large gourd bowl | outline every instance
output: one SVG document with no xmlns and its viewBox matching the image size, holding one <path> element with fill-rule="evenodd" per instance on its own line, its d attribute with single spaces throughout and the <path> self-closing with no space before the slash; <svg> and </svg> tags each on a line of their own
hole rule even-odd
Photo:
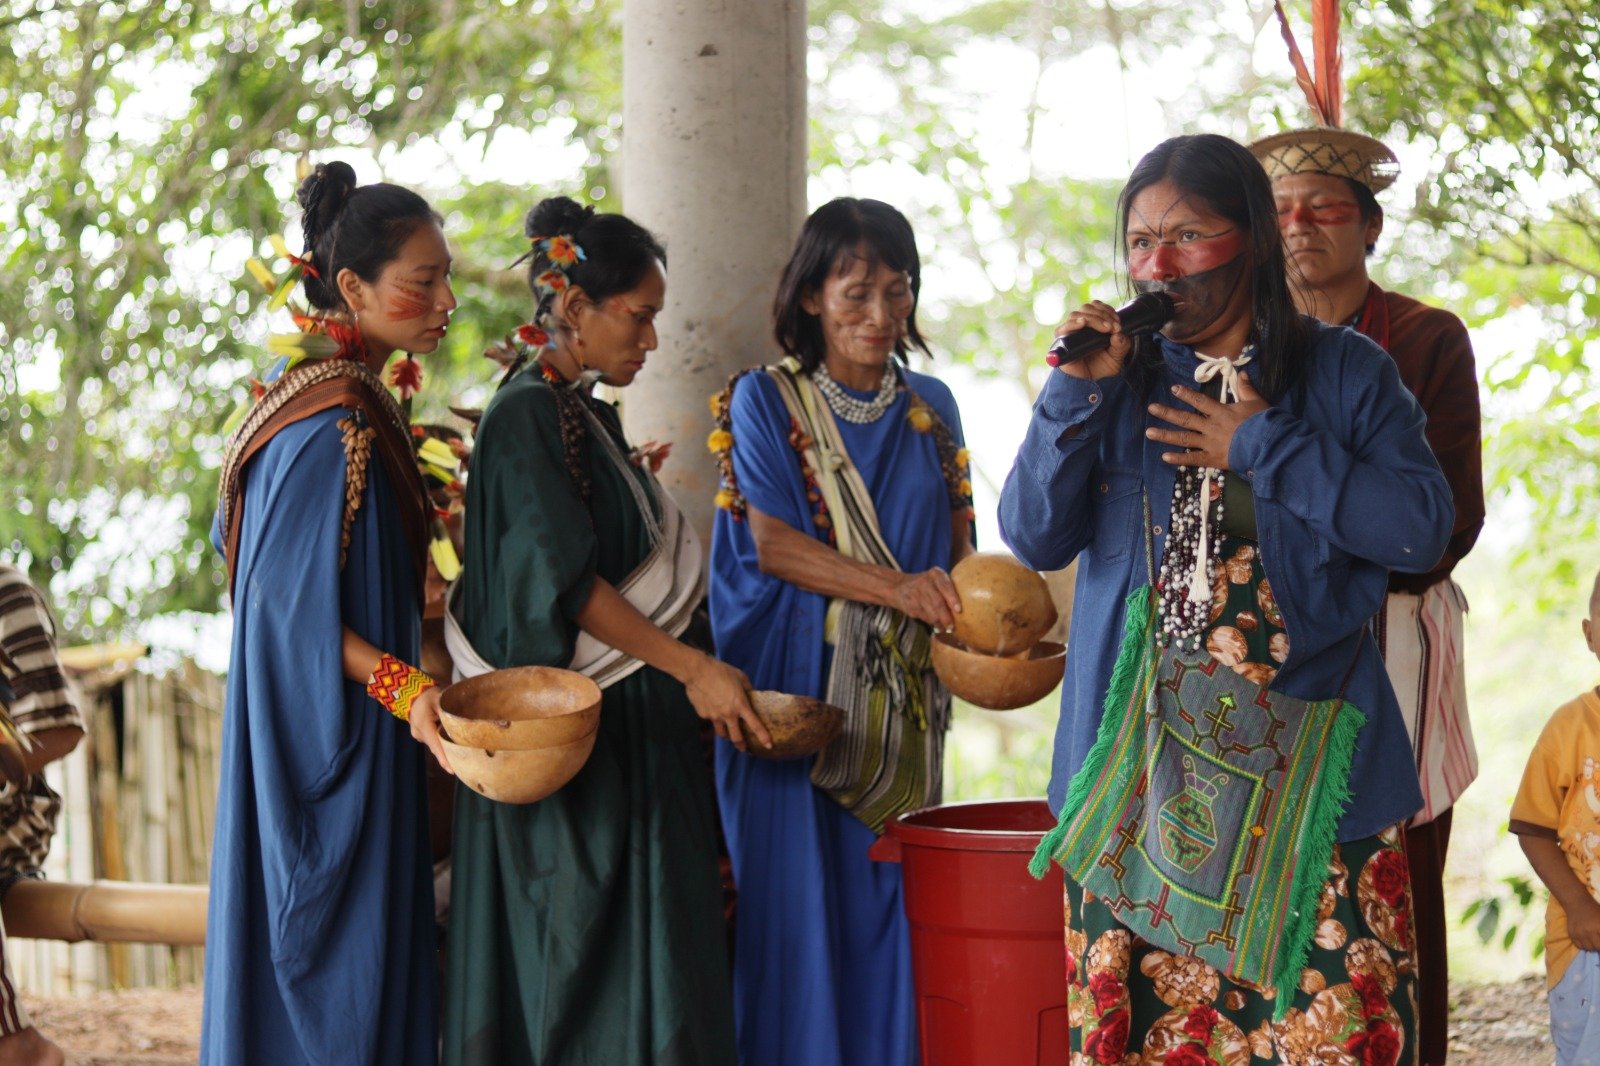
<svg viewBox="0 0 1600 1066">
<path fill-rule="evenodd" d="M 1045 579 L 1006 553 L 977 553 L 966 557 L 953 568 L 951 577 L 961 601 L 962 610 L 955 615 L 954 636 L 970 650 L 990 655 L 1013 655 L 1029 650 L 1045 636 L 1057 620 L 1057 611 Z"/>
<path fill-rule="evenodd" d="M 542 666 L 524 666 L 493 671 L 455 683 L 443 692 L 440 702 L 441 725 L 451 741 L 459 745 L 494 750 L 526 750 L 567 744 L 595 731 L 599 720 L 601 696 L 598 686 L 590 679 L 572 671 Z"/>
<path fill-rule="evenodd" d="M 817 699 L 766 690 L 749 692 L 752 707 L 772 737 L 773 748 L 765 748 L 747 735 L 747 750 L 750 754 L 767 759 L 783 759 L 811 755 L 820 751 L 836 738 L 843 725 L 844 713 L 840 708 Z"/>
<path fill-rule="evenodd" d="M 593 681 L 575 672 L 547 667 L 520 667 L 490 672 L 452 685 L 440 696 L 444 747 L 457 778 L 474 791 L 495 801 L 522 805 L 542 799 L 564 786 L 578 773 L 595 747 L 602 695 Z"/>
<path fill-rule="evenodd" d="M 447 740 L 442 741 L 452 770 L 460 781 L 473 791 L 491 800 L 509 804 L 528 804 L 547 797 L 566 785 L 582 768 L 593 750 L 597 733 L 593 732 L 564 744 L 532 749 L 510 749 L 492 750 L 455 744 Z"/>
<path fill-rule="evenodd" d="M 932 664 L 937 675 L 951 693 L 978 707 L 994 710 L 1010 710 L 1031 705 L 1049 694 L 1063 679 L 1065 662 L 1065 645 L 1042 641 L 1016 656 L 998 656 L 979 653 L 966 647 L 951 634 L 936 632 L 931 649 Z"/>
</svg>

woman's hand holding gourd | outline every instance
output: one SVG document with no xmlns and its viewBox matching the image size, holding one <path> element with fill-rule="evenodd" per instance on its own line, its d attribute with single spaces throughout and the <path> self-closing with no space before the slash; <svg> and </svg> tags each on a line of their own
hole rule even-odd
<svg viewBox="0 0 1600 1066">
<path fill-rule="evenodd" d="M 941 568 L 936 567 L 920 573 L 902 575 L 894 590 L 892 606 L 903 614 L 941 630 L 949 630 L 955 625 L 955 615 L 961 611 L 960 597 L 947 572 Z"/>
<path fill-rule="evenodd" d="M 443 769 L 448 773 L 454 774 L 441 740 L 439 709 L 443 688 L 435 686 L 424 691 L 411 704 L 408 720 L 412 737 L 427 746 Z"/>
<path fill-rule="evenodd" d="M 685 680 L 686 693 L 697 714 L 711 723 L 717 735 L 730 741 L 741 751 L 747 750 L 749 740 L 766 748 L 773 746 L 770 735 L 751 706 L 748 695 L 752 686 L 745 673 L 708 655 L 701 655 L 700 661 L 692 668 Z"/>
</svg>

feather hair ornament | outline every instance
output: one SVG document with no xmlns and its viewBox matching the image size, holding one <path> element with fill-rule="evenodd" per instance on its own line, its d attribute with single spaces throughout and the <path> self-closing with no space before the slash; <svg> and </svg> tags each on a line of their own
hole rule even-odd
<svg viewBox="0 0 1600 1066">
<path fill-rule="evenodd" d="M 1337 0 L 1312 0 L 1312 65 L 1308 66 L 1294 36 L 1281 0 L 1274 0 L 1275 13 L 1295 71 L 1297 80 L 1319 126 L 1339 128 L 1342 122 L 1342 59 L 1339 38 L 1340 11 Z"/>
<path fill-rule="evenodd" d="M 1282 0 L 1274 0 L 1274 9 L 1295 75 L 1317 124 L 1312 128 L 1285 131 L 1259 140 L 1250 146 L 1272 180 L 1299 173 L 1319 173 L 1355 180 L 1376 194 L 1394 182 L 1399 172 L 1399 161 L 1390 148 L 1372 137 L 1343 128 L 1342 59 L 1339 38 L 1340 12 L 1338 0 L 1310 0 L 1312 19 L 1312 56 L 1309 65 L 1295 40 Z"/>
</svg>

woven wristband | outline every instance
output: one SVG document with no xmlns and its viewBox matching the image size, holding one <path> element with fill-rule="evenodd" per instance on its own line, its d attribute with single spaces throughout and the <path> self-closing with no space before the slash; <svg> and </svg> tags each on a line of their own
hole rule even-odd
<svg viewBox="0 0 1600 1066">
<path fill-rule="evenodd" d="M 385 652 L 369 679 L 366 688 L 367 693 L 401 721 L 408 721 L 412 704 L 426 690 L 436 687 L 435 681 L 428 675 Z"/>
</svg>

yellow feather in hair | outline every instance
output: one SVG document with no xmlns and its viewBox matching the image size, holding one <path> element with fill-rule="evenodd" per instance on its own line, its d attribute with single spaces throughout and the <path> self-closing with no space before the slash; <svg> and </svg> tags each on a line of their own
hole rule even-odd
<svg viewBox="0 0 1600 1066">
<path fill-rule="evenodd" d="M 277 281 L 271 271 L 260 259 L 251 258 L 246 260 L 246 266 L 248 271 L 260 285 L 265 292 L 270 295 L 274 292 L 277 286 Z"/>
<path fill-rule="evenodd" d="M 325 334 L 301 332 L 270 334 L 267 340 L 267 349 L 272 355 L 288 358 L 295 362 L 308 357 L 326 358 L 337 354 L 339 350 L 338 342 Z"/>
<path fill-rule="evenodd" d="M 460 575 L 462 568 L 460 561 L 453 544 L 444 530 L 442 523 L 436 520 L 434 524 L 435 532 L 429 546 L 430 557 L 443 580 L 447 582 L 453 581 Z"/>
<path fill-rule="evenodd" d="M 294 288 L 300 279 L 301 269 L 295 266 L 278 286 L 268 303 L 268 311 L 275 311 L 286 306 Z"/>
<path fill-rule="evenodd" d="M 419 445 L 418 452 L 419 456 L 426 461 L 447 468 L 453 468 L 457 463 L 457 457 L 447 444 L 435 438 L 427 438 Z"/>
<path fill-rule="evenodd" d="M 448 486 L 456 481 L 458 476 L 455 470 L 443 467 L 428 461 L 418 462 L 424 472 L 438 480 L 443 484 Z"/>
</svg>

